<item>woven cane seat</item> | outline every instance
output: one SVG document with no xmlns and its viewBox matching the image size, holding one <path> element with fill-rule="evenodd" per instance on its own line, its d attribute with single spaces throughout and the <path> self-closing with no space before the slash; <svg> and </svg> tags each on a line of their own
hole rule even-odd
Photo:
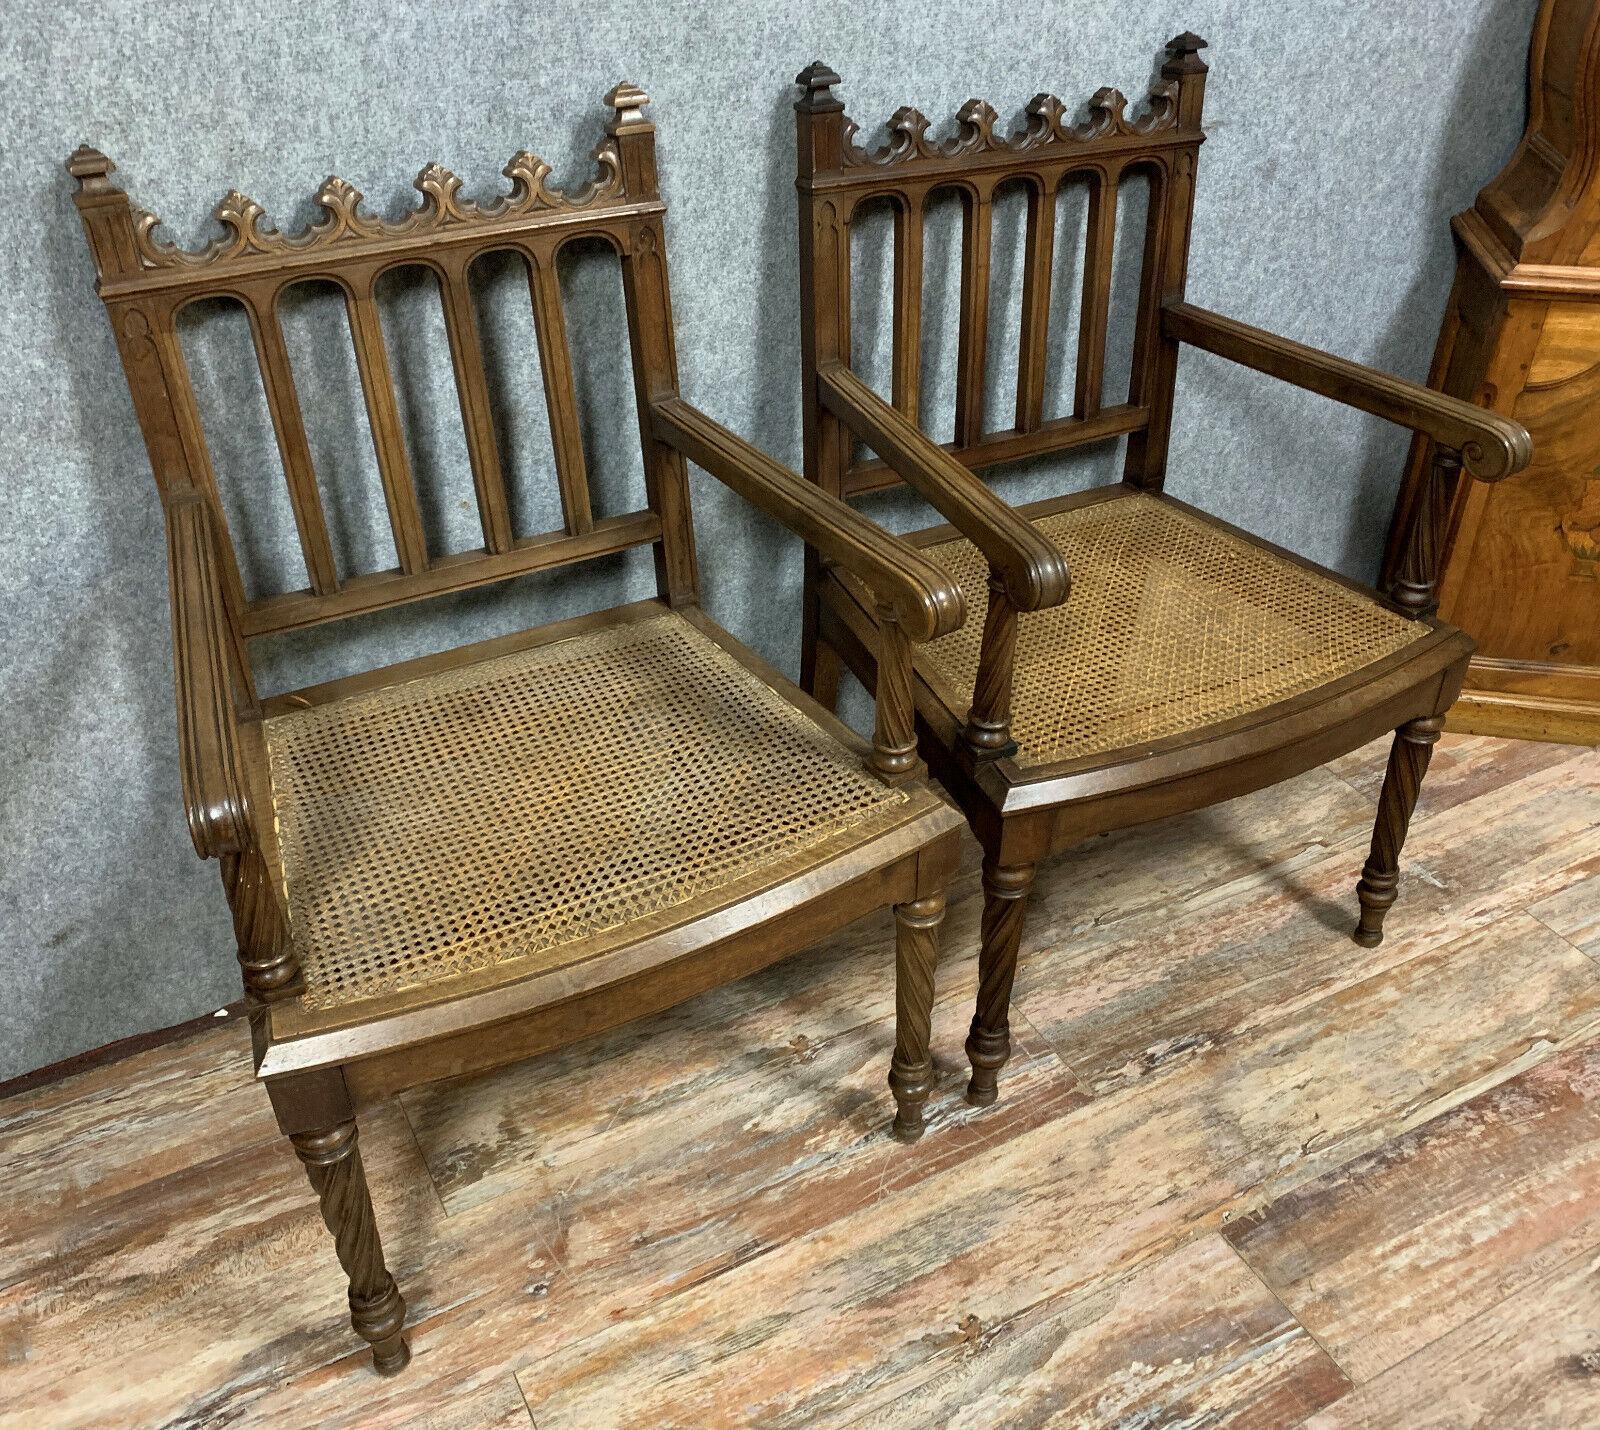
<svg viewBox="0 0 1600 1430">
<path fill-rule="evenodd" d="M 1021 765 L 1036 765 L 1110 752 L 1209 727 L 1328 684 L 1392 654 L 1426 634 L 1427 630 L 1360 593 L 1153 496 L 1133 493 L 1036 518 L 1036 524 L 1066 554 L 1073 579 L 1065 605 L 1020 616 L 1013 692 L 1013 732 Z M 966 626 L 927 647 L 924 657 L 953 689 L 969 697 L 977 668 L 986 596 L 987 563 L 969 541 L 955 540 L 928 547 L 927 554 L 950 570 L 962 585 L 970 614 Z"/>
<path fill-rule="evenodd" d="M 305 1006 L 328 1009 L 502 965 L 509 978 L 571 961 L 581 941 L 667 910 L 680 909 L 816 851 L 854 844 L 899 821 L 908 796 L 865 773 L 859 756 L 794 707 L 712 640 L 678 615 L 647 618 L 274 717 L 266 725 L 276 824 L 291 934 L 306 980 Z"/>
</svg>

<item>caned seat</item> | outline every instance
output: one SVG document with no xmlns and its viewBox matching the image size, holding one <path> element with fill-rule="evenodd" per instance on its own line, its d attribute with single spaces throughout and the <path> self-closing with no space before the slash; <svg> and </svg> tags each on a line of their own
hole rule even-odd
<svg viewBox="0 0 1600 1430">
<path fill-rule="evenodd" d="M 332 1010 L 494 969 L 506 980 L 590 958 L 657 915 L 689 920 L 704 907 L 870 840 L 906 818 L 909 796 L 864 771 L 860 757 L 680 614 L 662 611 L 628 622 L 273 716 L 264 723 L 290 935 L 305 978 L 304 1007 Z M 590 768 L 582 782 L 564 774 L 580 761 Z"/>
<path fill-rule="evenodd" d="M 1123 490 L 1100 500 L 1035 517 L 1032 523 L 1066 558 L 1073 582 L 1068 602 L 1019 615 L 1011 727 L 1018 765 L 1035 766 L 1121 750 L 1233 720 L 1327 685 L 1397 653 L 1428 632 L 1364 592 L 1153 495 Z M 920 664 L 945 687 L 952 708 L 964 712 L 977 675 L 987 600 L 987 559 L 969 540 L 957 538 L 924 548 L 962 587 L 972 618 L 965 627 L 924 647 Z"/>
</svg>

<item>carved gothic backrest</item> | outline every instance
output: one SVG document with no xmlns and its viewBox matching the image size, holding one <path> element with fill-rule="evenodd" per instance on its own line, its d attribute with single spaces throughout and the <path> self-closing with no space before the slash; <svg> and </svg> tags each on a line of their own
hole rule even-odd
<svg viewBox="0 0 1600 1430">
<path fill-rule="evenodd" d="M 934 140 L 926 117 L 904 107 L 889 120 L 890 142 L 873 152 L 862 147 L 832 88 L 841 79 L 819 62 L 800 73 L 797 119 L 804 366 L 808 475 L 842 495 L 894 484 L 896 477 L 879 462 L 851 464 L 852 442 L 816 398 L 815 372 L 830 362 L 850 363 L 850 225 L 868 202 L 887 199 L 895 211 L 891 399 L 900 412 L 917 421 L 920 378 L 923 230 L 930 197 L 953 189 L 964 203 L 953 453 L 971 467 L 986 466 L 1130 434 L 1129 476 L 1147 486 L 1159 485 L 1164 465 L 1176 351 L 1160 334 L 1159 304 L 1182 295 L 1205 76 L 1201 38 L 1187 33 L 1170 42 L 1160 78 L 1139 114 L 1116 89 L 1094 94 L 1085 123 L 1074 124 L 1061 100 L 1041 93 L 1028 104 L 1026 124 L 1016 134 L 999 133 L 997 112 L 983 100 L 971 100 L 958 112 L 954 136 Z M 1016 408 L 1011 425 L 985 414 L 992 204 L 997 189 L 1020 180 L 1028 194 Z M 1073 412 L 1048 420 L 1043 413 L 1057 190 L 1068 180 L 1087 181 L 1089 197 Z M 1134 173 L 1148 176 L 1149 198 L 1128 399 L 1108 405 L 1102 399 L 1119 185 Z"/>
<path fill-rule="evenodd" d="M 592 182 L 573 194 L 552 187 L 544 161 L 523 151 L 504 168 L 511 192 L 483 205 L 461 196 L 461 179 L 434 163 L 415 179 L 422 204 L 398 223 L 367 215 L 358 191 L 331 176 L 316 195 L 324 215 L 299 234 L 279 232 L 254 201 L 231 191 L 214 211 L 227 232 L 195 252 L 161 240 L 156 216 L 136 208 L 109 177 L 115 167 L 102 153 L 81 147 L 68 162 L 106 305 L 157 481 L 165 493 L 193 485 L 210 499 L 219 534 L 228 530 L 176 324 L 181 311 L 201 299 L 223 297 L 240 303 L 248 317 L 308 577 L 305 590 L 249 599 L 231 543 L 222 550 L 224 596 L 237 637 L 249 638 L 343 617 L 654 542 L 662 594 L 677 602 L 694 599 L 694 556 L 682 460 L 652 438 L 646 418 L 650 397 L 676 392 L 677 380 L 653 136 L 643 91 L 624 83 L 605 98 L 613 112 Z M 308 280 L 331 280 L 342 292 L 397 557 L 392 569 L 346 574 L 336 567 L 278 306 L 285 289 Z M 428 546 L 374 293 L 382 274 L 403 266 L 425 266 L 438 280 L 483 538 L 476 550 L 434 555 Z M 556 263 L 561 248 L 578 238 L 600 238 L 620 255 L 645 458 L 647 510 L 597 520 L 593 517 Z M 559 531 L 524 533 L 513 529 L 468 272 L 476 258 L 505 250 L 520 255 L 527 267 L 563 520 Z"/>
</svg>

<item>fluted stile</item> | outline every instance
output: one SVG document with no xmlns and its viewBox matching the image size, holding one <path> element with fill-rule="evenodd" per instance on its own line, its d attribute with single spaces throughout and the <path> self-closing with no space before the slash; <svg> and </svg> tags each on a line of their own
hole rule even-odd
<svg viewBox="0 0 1600 1430">
<path fill-rule="evenodd" d="M 346 309 L 378 467 L 400 568 L 408 576 L 420 575 L 429 568 L 429 556 L 417 493 L 372 284 L 370 276 L 363 283 L 347 288 Z"/>
<path fill-rule="evenodd" d="M 496 437 L 484 358 L 468 276 L 468 257 L 455 254 L 449 263 L 441 264 L 440 279 L 443 310 L 463 427 L 486 550 L 494 554 L 510 551 L 513 539 L 508 497 Z"/>
<path fill-rule="evenodd" d="M 1056 197 L 1054 189 L 1035 183 L 1028 188 L 1028 209 L 1024 261 L 1015 428 L 1020 432 L 1036 432 L 1042 423 L 1056 215 Z"/>
<path fill-rule="evenodd" d="M 958 445 L 974 446 L 983 436 L 989 304 L 993 185 L 988 183 L 966 198 L 964 210 L 959 309 L 955 434 Z"/>
<path fill-rule="evenodd" d="M 270 284 L 244 291 L 266 398 L 286 479 L 294 518 L 311 589 L 320 596 L 338 591 L 339 581 L 287 347 L 276 307 L 276 291 Z"/>
<path fill-rule="evenodd" d="M 1432 615 L 1438 608 L 1437 590 L 1444 521 L 1451 486 L 1462 465 L 1460 453 L 1442 447 L 1436 449 L 1428 477 L 1420 486 L 1403 553 L 1391 594 L 1394 602 L 1404 613 L 1415 619 Z"/>
<path fill-rule="evenodd" d="M 1085 419 L 1097 416 L 1102 406 L 1117 216 L 1119 169 L 1112 165 L 1096 175 L 1090 200 L 1075 381 L 1074 416 Z"/>
<path fill-rule="evenodd" d="M 922 195 L 908 195 L 896 207 L 894 217 L 893 315 L 891 392 L 894 406 L 911 421 L 917 421 L 920 398 L 921 366 L 921 322 L 923 278 L 924 205 Z"/>
</svg>

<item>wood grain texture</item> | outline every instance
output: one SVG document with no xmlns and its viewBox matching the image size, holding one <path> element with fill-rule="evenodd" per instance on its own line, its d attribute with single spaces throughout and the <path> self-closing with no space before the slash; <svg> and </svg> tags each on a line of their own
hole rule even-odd
<svg viewBox="0 0 1600 1430">
<path fill-rule="evenodd" d="M 1180 1082 L 1155 1080 L 1089 1103 L 1071 1117 L 1007 1141 L 986 1158 L 981 1200 L 959 1179 L 938 1179 L 884 1198 L 727 1272 L 716 1294 L 681 1295 L 624 1319 L 547 1358 L 521 1381 L 538 1424 L 705 1423 L 730 1405 L 747 1418 L 800 1421 L 840 1417 L 865 1395 L 909 1394 L 937 1371 L 943 1346 L 935 1333 L 972 1315 L 984 1326 L 1002 1326 L 1049 1298 L 1081 1291 L 1369 1150 L 1547 1056 L 1555 1044 L 1600 1033 L 1600 970 L 1566 945 L 1529 947 L 1516 937 L 1472 936 L 1195 1059 Z M 1334 1048 L 1340 1075 L 1326 1076 Z"/>
<path fill-rule="evenodd" d="M 1403 865 L 1406 893 L 1389 915 L 1387 939 L 1378 949 L 1364 950 L 1349 941 L 1350 885 L 1359 869 L 1365 832 L 1358 822 L 1331 851 L 1315 844 L 1275 868 L 1186 891 L 1118 918 L 1106 919 L 1094 897 L 1096 861 L 1088 878 L 1041 881 L 1037 915 L 1051 928 L 1072 928 L 1072 937 L 1057 946 L 1028 934 L 1016 995 L 1036 1026 L 1065 1055 L 1086 1085 L 1101 1091 L 1180 1068 L 1235 1033 L 1332 994 L 1439 947 L 1459 931 L 1484 926 L 1577 881 L 1600 852 L 1600 757 L 1570 752 L 1574 757 L 1416 822 Z M 1249 836 L 1237 825 L 1222 826 L 1223 844 Z M 1471 737 L 1445 737 L 1445 751 Z"/>
<path fill-rule="evenodd" d="M 1373 1379 L 1472 1317 L 1557 1270 L 1585 1248 L 1600 1245 L 1600 1048 L 1591 1046 L 1562 1054 L 1227 1228 L 1227 1239 L 1344 1369 L 1361 1382 Z"/>
<path fill-rule="evenodd" d="M 987 1430 L 991 1427 L 1226 1424 L 1239 1430 L 1276 1430 L 1335 1400 L 1351 1387 L 1346 1376 L 1219 1237 L 1206 1235 L 1094 1291 L 1041 1306 L 995 1331 L 972 1318 L 947 1332 L 942 1366 L 912 1393 L 858 1407 L 873 1424 L 900 1427 L 943 1425 L 951 1430 Z"/>
<path fill-rule="evenodd" d="M 1600 853 L 1578 865 L 1573 881 L 1550 895 L 1531 904 L 1530 912 L 1548 927 L 1587 954 L 1600 959 Z"/>
<path fill-rule="evenodd" d="M 1037 969 L 1142 941 L 1144 962 L 1166 966 L 1166 1004 L 1192 994 L 1210 1038 L 1144 1067 L 1151 1038 L 1136 1009 L 1106 1004 L 1109 1041 L 1087 1063 L 1142 1071 L 1085 1086 L 1070 1068 L 1093 1017 L 1048 1041 L 1029 1016 L 1060 1017 L 1056 979 L 1013 1001 L 1006 1100 L 982 1110 L 962 1101 L 982 899 L 974 843 L 953 886 L 932 1018 L 933 1081 L 926 1137 L 909 1149 L 885 1138 L 884 1062 L 893 1031 L 892 918 L 886 909 L 797 958 L 610 1033 L 480 1077 L 418 1089 L 362 1112 L 361 1144 L 384 1251 L 406 1297 L 413 1363 L 395 1380 L 373 1377 L 303 1175 L 240 1056 L 244 1027 L 231 1023 L 0 1100 L 0 1372 L 3 1424 L 526 1425 L 599 1424 L 1292 1424 L 1321 1409 L 1329 1424 L 1468 1424 L 1587 1424 L 1592 1382 L 1581 1375 L 1600 1313 L 1590 1302 L 1595 1059 L 1600 1056 L 1600 966 L 1526 912 L 1577 931 L 1582 883 L 1595 875 L 1579 816 L 1593 820 L 1594 756 L 1445 735 L 1407 847 L 1440 882 L 1408 925 L 1401 900 L 1382 950 L 1358 950 L 1305 900 L 1347 886 L 1362 856 L 1384 744 L 1338 762 L 1348 781 L 1323 769 L 1228 805 L 1099 839 L 1039 872 L 1027 949 Z M 1358 1320 L 1374 1346 L 1415 1318 L 1434 1339 L 1356 1390 L 1340 1379 L 1340 1326 Z M 1285 1307 L 1221 1238 L 1285 1272 Z M 1206 952 L 1209 938 L 1238 946 L 1228 994 Z M 1247 908 L 1276 900 L 1252 940 Z M 1488 838 L 1488 808 L 1504 811 L 1505 838 Z M 1313 1338 L 1327 1313 L 1332 1360 Z"/>
<path fill-rule="evenodd" d="M 625 80 L 604 97 L 610 114 L 592 182 L 570 193 L 549 184 L 550 166 L 524 150 L 504 168 L 511 191 L 481 202 L 438 163 L 416 176 L 420 206 L 392 221 L 364 210 L 362 193 L 333 176 L 316 192 L 320 216 L 297 233 L 280 230 L 257 203 L 232 190 L 214 212 L 224 232 L 194 251 L 175 246 L 115 182 L 110 158 L 84 145 L 66 166 L 166 517 L 183 801 L 196 854 L 219 860 L 251 1013 L 253 1069 L 303 1164 L 348 1287 L 349 1321 L 385 1374 L 407 1366 L 406 1299 L 387 1262 L 357 1131 L 358 1103 L 571 1043 L 781 959 L 888 905 L 900 910 L 899 1011 L 890 1077 L 901 1138 L 917 1134 L 936 1081 L 928 1047 L 937 929 L 956 862 L 960 814 L 928 784 L 915 739 L 911 644 L 958 628 L 965 612 L 950 575 L 680 401 L 654 141 L 645 92 Z M 656 548 L 657 616 L 675 629 L 674 650 L 641 651 L 633 605 L 528 630 L 513 661 L 540 661 L 537 647 L 588 637 L 580 671 L 468 670 L 472 646 L 410 663 L 409 719 L 379 718 L 380 738 L 351 736 L 348 682 L 276 697 L 299 710 L 265 723 L 248 656 L 250 639 L 608 556 L 647 542 Z M 872 749 L 701 614 L 683 456 L 696 456 L 746 496 L 880 589 L 879 716 Z M 176 324 L 187 304 L 224 294 L 247 311 L 307 572 L 306 588 L 253 599 L 245 593 Z M 277 303 L 284 289 L 311 279 L 343 292 L 399 565 L 342 575 L 335 560 Z M 402 266 L 423 267 L 438 285 L 484 546 L 430 556 L 374 290 L 379 277 Z M 573 239 L 598 240 L 620 263 L 649 510 L 594 519 L 557 262 Z M 561 530 L 529 534 L 514 529 L 471 273 L 475 259 L 513 253 L 526 264 L 562 514 Z M 481 800 L 458 778 L 517 723 L 551 762 L 529 786 L 497 778 Z M 244 1338 L 256 1333 L 248 1309 L 273 1302 L 241 1275 L 221 1274 L 237 1314 L 207 1318 Z M 637 784 L 642 773 L 695 769 L 701 781 L 693 798 Z M 557 843 L 561 877 L 542 878 L 523 837 Z M 852 808 L 817 778 L 827 766 L 868 797 Z M 402 807 L 402 825 L 382 852 L 384 810 Z M 450 679 L 496 681 L 462 700 Z M 397 681 L 397 672 L 365 670 L 345 680 Z M 691 806 L 711 821 L 695 834 L 681 817 Z M 863 761 L 897 792 L 860 777 Z M 559 957 L 511 967 L 536 949 Z"/>
<path fill-rule="evenodd" d="M 1138 646 L 1155 628 L 1167 577 L 1138 578 L 1116 608 L 1143 613 L 1125 629 L 1107 627 L 1093 593 L 1106 569 L 1123 573 L 1133 538 L 1100 550 L 1074 546 L 1081 591 L 1074 606 L 1059 532 L 1047 534 L 973 475 L 979 469 L 1122 433 L 1128 435 L 1123 493 L 1160 493 L 1165 477 L 1179 346 L 1182 341 L 1441 440 L 1470 475 L 1496 481 L 1527 466 L 1529 434 L 1508 417 L 1186 304 L 1184 297 L 1207 65 L 1204 39 L 1187 32 L 1171 39 L 1145 108 L 1133 116 L 1119 91 L 1098 90 L 1083 124 L 1053 95 L 1035 96 L 1022 129 L 1003 133 L 994 106 L 974 98 L 959 109 L 954 136 L 933 140 L 926 115 L 904 106 L 890 118 L 888 144 L 865 149 L 834 91 L 842 78 L 819 60 L 797 75 L 797 173 L 805 474 L 828 493 L 847 495 L 905 481 L 983 556 L 991 596 L 977 656 L 956 673 L 925 652 L 916 689 L 920 751 L 980 837 L 991 870 L 1024 870 L 1092 835 L 1214 803 L 1290 777 L 1375 735 L 1442 717 L 1459 689 L 1471 648 L 1465 636 L 1425 617 L 1433 599 L 1436 524 L 1421 528 L 1398 600 L 1356 587 L 1369 609 L 1342 609 L 1325 643 L 1356 638 L 1361 617 L 1394 622 L 1397 604 L 1417 618 L 1414 636 L 1307 675 L 1292 696 L 1248 699 L 1249 679 L 1232 669 L 1203 682 L 1208 696 L 1163 731 L 1120 730 L 1107 710 L 1113 696 L 1144 712 L 1169 698 L 1134 686 Z M 906 390 L 922 329 L 907 318 L 909 277 L 923 250 L 908 230 L 922 221 L 930 194 L 953 189 L 963 202 L 953 441 L 934 444 Z M 870 689 L 899 685 L 899 671 L 884 672 L 873 605 L 813 547 L 807 557 L 801 664 L 806 688 L 833 695 L 841 661 Z M 851 222 L 862 204 L 887 200 L 897 212 L 892 405 L 850 368 Z M 1017 388 L 1012 428 L 990 432 L 983 408 L 993 196 L 1014 181 L 1029 193 L 1028 233 L 1020 270 Z M 1072 337 L 1048 334 L 1055 195 L 1065 179 L 1089 182 L 1072 415 L 1065 423 L 1041 420 L 1044 354 Z M 974 1099 L 993 1101 L 1023 923 L 1023 903 L 992 890 L 984 976 L 971 1041 Z M 1127 402 L 1103 407 L 1120 183 L 1134 172 L 1149 186 Z M 1362 941 L 1375 944 L 1397 888 L 1399 851 L 1425 762 L 1411 739 L 1382 804 L 1374 852 L 1360 885 Z M 1299 621 L 1288 586 L 1259 586 L 1241 607 L 1240 638 L 1276 652 Z M 1065 711 L 1087 732 L 1080 749 L 1039 753 L 1022 725 L 1027 708 Z M 1084 645 L 1031 648 L 1018 623 L 1056 606 Z M 1161 639 L 1210 650 L 1203 596 L 1169 604 L 1183 615 Z M 1192 572 L 1201 562 L 1190 553 L 1163 555 L 1159 570 Z M 1453 455 L 1440 455 L 1440 484 L 1459 471 Z M 1218 565 L 1238 575 L 1245 563 L 1233 552 Z M 981 576 L 969 569 L 962 579 L 970 601 Z M 1277 550 L 1286 571 L 1310 564 Z M 1202 530 L 1224 525 L 1190 508 Z M 875 458 L 852 462 L 858 442 Z"/>
<path fill-rule="evenodd" d="M 1600 71 L 1600 7 L 1591 0 L 1543 0 L 1530 44 L 1528 127 L 1510 162 L 1455 220 L 1457 275 L 1440 328 L 1429 385 L 1522 423 L 1534 436 L 1533 460 L 1519 480 L 1489 488 L 1457 483 L 1441 538 L 1440 611 L 1479 642 L 1455 728 L 1600 745 L 1600 445 L 1592 415 L 1600 389 L 1600 311 L 1593 302 L 1600 273 L 1600 186 L 1594 178 L 1600 131 L 1596 76 Z M 1391 529 L 1386 568 L 1395 575 L 1411 530 L 1429 520 L 1431 446 L 1420 438 L 1412 444 Z M 1507 662 L 1521 667 L 1512 683 L 1503 679 Z"/>
<path fill-rule="evenodd" d="M 1530 1288 L 1504 1300 L 1420 1352 L 1399 1369 L 1381 1377 L 1305 1422 L 1306 1430 L 1339 1430 L 1344 1427 L 1378 1430 L 1404 1425 L 1410 1430 L 1449 1430 L 1514 1426 L 1522 1430 L 1564 1430 L 1595 1423 L 1600 1413 L 1600 1388 L 1596 1368 L 1600 1361 L 1600 1257 L 1589 1251 Z"/>
</svg>

